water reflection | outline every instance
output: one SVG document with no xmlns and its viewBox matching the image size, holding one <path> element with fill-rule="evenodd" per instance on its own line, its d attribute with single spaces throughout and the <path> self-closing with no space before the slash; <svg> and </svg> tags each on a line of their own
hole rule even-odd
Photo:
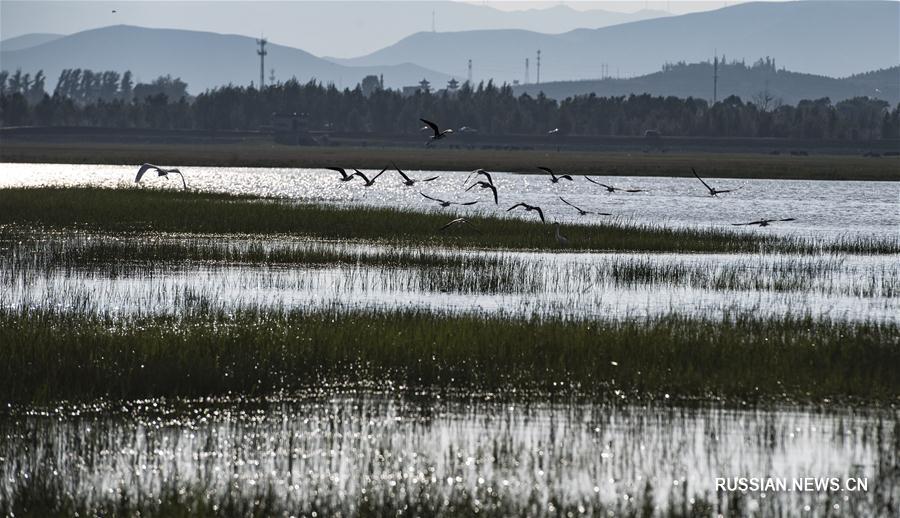
<svg viewBox="0 0 900 518">
<path fill-rule="evenodd" d="M 196 247 L 218 247 L 235 256 L 258 245 L 269 253 L 308 254 L 332 258 L 323 264 L 270 265 L 193 262 L 158 263 L 109 261 L 82 265 L 76 259 L 97 238 L 86 236 L 79 238 L 52 238 L 6 242 L 0 251 L 0 306 L 8 308 L 48 308 L 120 315 L 185 313 L 199 307 L 229 312 L 238 309 L 282 310 L 312 308 L 406 308 L 516 316 L 558 316 L 619 318 L 656 316 L 673 313 L 716 318 L 725 313 L 753 312 L 761 316 L 809 315 L 840 320 L 897 321 L 900 268 L 891 256 L 730 254 L 552 253 L 434 250 L 414 247 L 386 249 L 365 244 L 157 237 L 154 245 L 186 243 Z M 140 237 L 120 240 L 122 247 L 147 245 Z M 415 264 L 425 256 L 447 259 L 431 266 Z"/>
<path fill-rule="evenodd" d="M 714 406 L 692 409 L 657 406 L 537 402 L 492 397 L 416 396 L 387 393 L 336 393 L 332 395 L 313 394 L 267 401 L 249 400 L 182 402 L 146 401 L 123 406 L 62 407 L 48 411 L 13 411 L 0 421 L 0 495 L 8 498 L 31 477 L 53 477 L 63 492 L 97 506 L 105 500 L 148 501 L 178 490 L 200 488 L 207 498 L 224 501 L 228 495 L 252 500 L 265 493 L 294 510 L 324 509 L 354 514 L 365 501 L 390 509 L 413 495 L 425 505 L 452 501 L 463 507 L 502 510 L 508 513 L 551 514 L 554 507 L 584 511 L 638 509 L 648 502 L 659 511 L 703 500 L 727 511 L 729 496 L 715 491 L 715 477 L 867 477 L 869 493 L 747 493 L 738 504 L 744 508 L 795 513 L 808 504 L 817 515 L 838 509 L 874 512 L 900 497 L 896 447 L 899 414 L 894 410 L 861 412 L 848 410 L 825 413 L 794 408 L 775 410 L 733 410 Z"/>
<path fill-rule="evenodd" d="M 545 176 L 493 173 L 500 195 L 500 207 L 488 201 L 489 193 L 462 193 L 462 185 L 469 172 L 407 171 L 414 176 L 435 175 L 442 177 L 426 186 L 429 194 L 445 199 L 478 199 L 482 202 L 469 209 L 454 207 L 471 213 L 500 214 L 507 207 L 520 201 L 540 205 L 551 221 L 572 222 L 610 221 L 596 216 L 580 217 L 558 199 L 559 194 L 585 209 L 611 213 L 621 220 L 645 224 L 739 229 L 743 231 L 826 239 L 867 237 L 896 238 L 900 222 L 897 204 L 900 186 L 895 182 L 717 179 L 717 184 L 740 190 L 714 199 L 708 196 L 700 183 L 692 178 L 616 177 L 616 185 L 641 187 L 649 192 L 607 194 L 601 188 L 583 181 L 567 184 L 551 184 Z M 398 176 L 386 174 L 374 187 L 364 189 L 357 184 L 340 182 L 335 173 L 316 169 L 189 167 L 183 168 L 192 188 L 209 191 L 285 197 L 299 200 L 347 205 L 374 205 L 426 210 L 436 209 L 436 205 L 421 197 L 416 190 L 402 185 Z M 99 185 L 111 187 L 132 185 L 136 167 L 123 166 L 57 164 L 3 164 L 0 187 L 32 185 Z M 731 227 L 732 223 L 793 216 L 797 221 L 764 228 Z M 178 188 L 178 184 L 158 179 L 147 187 Z"/>
</svg>

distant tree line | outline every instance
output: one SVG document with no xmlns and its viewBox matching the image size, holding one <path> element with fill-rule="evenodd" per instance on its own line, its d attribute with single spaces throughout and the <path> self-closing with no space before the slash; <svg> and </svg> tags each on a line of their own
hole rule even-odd
<svg viewBox="0 0 900 518">
<path fill-rule="evenodd" d="M 121 73 L 114 71 L 95 72 L 87 69 L 64 69 L 60 74 L 53 95 L 68 99 L 80 105 L 85 105 L 101 101 L 144 99 L 163 93 L 170 100 L 176 101 L 188 96 L 186 83 L 170 76 L 162 76 L 149 83 L 139 83 L 135 85 L 131 71 Z M 0 72 L 0 95 L 8 95 L 21 94 L 26 102 L 31 105 L 39 103 L 47 93 L 45 89 L 46 77 L 41 69 L 33 77 L 27 73 L 23 74 L 20 69 L 11 74 L 5 70 Z"/>
<path fill-rule="evenodd" d="M 36 75 L 29 86 L 23 78 L 4 75 L 0 95 L 0 122 L 4 125 L 50 125 L 172 129 L 247 130 L 270 124 L 273 113 L 304 113 L 308 129 L 388 134 L 420 132 L 419 117 L 435 120 L 444 127 L 455 128 L 467 126 L 485 134 L 545 134 L 558 127 L 558 134 L 639 136 L 652 129 L 665 136 L 720 136 L 848 139 L 900 138 L 900 104 L 892 109 L 885 101 L 861 97 L 833 103 L 827 98 L 799 102 L 796 106 L 772 104 L 761 98 L 746 102 L 734 95 L 712 105 L 703 99 L 636 95 L 613 97 L 579 96 L 558 102 L 540 94 L 515 96 L 510 85 L 497 86 L 489 81 L 473 87 L 466 82 L 456 90 L 422 91 L 407 96 L 374 83 L 343 90 L 313 81 L 306 83 L 290 80 L 260 89 L 231 85 L 209 90 L 189 99 L 184 81 L 165 76 L 149 84 L 131 86 L 131 74 L 97 73 L 77 69 L 64 71 L 53 94 L 35 94 Z"/>
</svg>

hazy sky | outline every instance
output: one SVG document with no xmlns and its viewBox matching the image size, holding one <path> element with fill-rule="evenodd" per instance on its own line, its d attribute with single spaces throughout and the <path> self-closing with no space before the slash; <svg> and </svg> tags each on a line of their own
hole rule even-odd
<svg viewBox="0 0 900 518">
<path fill-rule="evenodd" d="M 732 1 L 658 0 L 651 1 L 643 0 L 623 0 L 611 1 L 579 0 L 559 1 L 525 0 L 493 0 L 489 1 L 468 1 L 467 3 L 490 6 L 496 9 L 507 10 L 520 10 L 532 8 L 544 8 L 559 5 L 566 5 L 577 10 L 601 9 L 610 11 L 629 12 L 645 9 L 667 11 L 673 14 L 683 14 L 691 12 L 703 11 L 741 3 L 743 1 Z M 785 0 L 762 0 L 766 1 L 787 1 Z"/>
<path fill-rule="evenodd" d="M 430 30 L 432 11 L 435 11 L 437 31 L 451 31 L 491 28 L 520 28 L 539 31 L 541 26 L 530 25 L 523 19 L 498 21 L 494 10 L 517 11 L 564 5 L 579 11 L 599 9 L 619 13 L 630 13 L 646 9 L 681 14 L 695 11 L 715 9 L 742 2 L 680 0 L 574 1 L 559 2 L 511 0 L 471 1 L 457 8 L 427 0 L 410 0 L 403 5 L 372 0 L 353 4 L 345 2 L 279 1 L 253 2 L 232 0 L 208 1 L 142 1 L 138 0 L 82 1 L 1 0 L 0 5 L 0 38 L 4 39 L 34 32 L 66 34 L 116 24 L 124 24 L 160 28 L 175 28 L 268 37 L 271 41 L 303 49 L 320 56 L 353 57 L 370 53 L 418 31 Z M 556 33 L 584 26 L 576 12 L 568 21 L 556 19 Z M 471 6 L 487 6 L 494 9 L 479 9 L 484 15 L 472 15 Z"/>
</svg>

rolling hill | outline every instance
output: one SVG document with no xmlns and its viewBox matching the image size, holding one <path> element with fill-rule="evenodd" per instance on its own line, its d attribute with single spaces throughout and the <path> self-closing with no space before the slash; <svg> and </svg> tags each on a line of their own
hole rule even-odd
<svg viewBox="0 0 900 518">
<path fill-rule="evenodd" d="M 378 50 L 418 31 L 431 30 L 433 12 L 437 31 L 453 31 L 487 29 L 523 29 L 549 33 L 560 33 L 583 27 L 595 28 L 668 15 L 667 12 L 643 9 L 628 13 L 596 9 L 577 10 L 565 5 L 514 10 L 498 9 L 486 2 L 437 0 L 419 1 L 397 0 L 306 0 L 302 1 L 242 0 L 197 0 L 174 2 L 135 0 L 119 0 L 13 1 L 3 0 L 0 33 L 5 37 L 33 32 L 70 34 L 100 27 L 119 24 L 236 34 L 256 37 L 262 33 L 271 40 L 321 56 L 355 57 Z M 643 3 L 635 3 L 634 8 L 644 7 Z"/>
<path fill-rule="evenodd" d="M 828 97 L 834 102 L 854 97 L 865 96 L 886 100 L 893 105 L 900 102 L 900 66 L 893 67 L 839 79 L 824 76 L 781 70 L 762 64 L 756 66 L 733 63 L 719 66 L 718 93 L 719 100 L 731 95 L 737 95 L 745 101 L 752 101 L 767 93 L 774 103 L 796 104 L 800 100 Z M 667 66 L 663 71 L 628 79 L 613 79 L 554 82 L 514 86 L 515 94 L 527 93 L 533 97 L 542 91 L 547 97 L 558 99 L 593 93 L 600 97 L 619 96 L 648 93 L 655 96 L 669 96 L 713 99 L 713 65 L 708 62 Z"/>
<path fill-rule="evenodd" d="M 148 81 L 166 73 L 188 82 L 190 93 L 196 94 L 208 88 L 229 84 L 247 84 L 259 78 L 259 60 L 254 37 L 168 29 L 154 29 L 119 25 L 81 32 L 18 50 L 1 50 L 0 57 L 3 69 L 11 71 L 20 68 L 25 72 L 33 73 L 42 68 L 48 78 L 48 90 L 52 90 L 61 70 L 68 68 L 83 68 L 95 70 L 132 71 L 138 81 Z M 348 66 L 334 63 L 298 49 L 271 43 L 267 46 L 266 69 L 267 82 L 270 68 L 274 68 L 276 77 L 282 81 L 296 76 L 302 82 L 314 79 L 341 87 L 353 87 L 367 74 L 383 75 L 386 88 L 417 84 L 424 77 L 436 85 L 442 85 L 451 78 L 447 75 L 409 63 L 369 66 Z"/>
<path fill-rule="evenodd" d="M 840 77 L 860 71 L 891 67 L 900 63 L 900 1 L 852 1 L 840 0 L 825 2 L 808 1 L 746 3 L 711 11 L 632 22 L 598 29 L 580 29 L 556 35 L 520 30 L 485 30 L 441 33 L 420 32 L 366 56 L 335 61 L 344 65 L 366 66 L 415 63 L 448 73 L 463 74 L 468 60 L 472 58 L 475 81 L 492 78 L 497 82 L 523 81 L 525 57 L 531 59 L 531 81 L 536 80 L 535 55 L 538 48 L 542 51 L 541 81 L 560 81 L 602 77 L 602 64 L 606 64 L 609 75 L 630 77 L 655 72 L 666 62 L 698 62 L 709 59 L 717 52 L 729 59 L 754 60 L 761 56 L 772 56 L 780 66 L 806 73 Z"/>
<path fill-rule="evenodd" d="M 0 50 L 7 51 L 21 50 L 52 41 L 64 36 L 62 34 L 44 33 L 30 33 L 19 36 L 5 39 L 0 42 Z"/>
</svg>

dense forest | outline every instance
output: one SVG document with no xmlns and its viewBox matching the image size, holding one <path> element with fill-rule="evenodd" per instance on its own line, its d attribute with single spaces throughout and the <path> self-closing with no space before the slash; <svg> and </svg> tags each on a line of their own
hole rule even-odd
<svg viewBox="0 0 900 518">
<path fill-rule="evenodd" d="M 419 132 L 421 117 L 437 121 L 444 127 L 457 128 L 465 126 L 486 134 L 544 134 L 557 128 L 559 134 L 638 136 L 651 129 L 668 136 L 723 136 L 840 139 L 900 138 L 900 105 L 892 108 L 884 101 L 860 97 L 833 103 L 827 98 L 801 101 L 795 105 L 779 105 L 764 97 L 746 101 L 734 95 L 712 105 L 702 99 L 636 95 L 611 97 L 577 96 L 557 102 L 540 94 L 515 96 L 510 85 L 497 86 L 490 82 L 431 92 L 428 88 L 407 96 L 398 91 L 375 88 L 340 89 L 313 81 L 304 84 L 291 80 L 262 88 L 229 86 L 209 90 L 193 98 L 187 97 L 185 82 L 165 76 L 146 84 L 133 84 L 130 73 L 65 70 L 52 94 L 44 92 L 45 77 L 39 71 L 33 78 L 19 73 L 0 75 L 0 120 L 1 125 L 82 126 L 168 129 L 247 130 L 270 124 L 273 113 L 303 113 L 308 129 L 389 134 Z"/>
</svg>

